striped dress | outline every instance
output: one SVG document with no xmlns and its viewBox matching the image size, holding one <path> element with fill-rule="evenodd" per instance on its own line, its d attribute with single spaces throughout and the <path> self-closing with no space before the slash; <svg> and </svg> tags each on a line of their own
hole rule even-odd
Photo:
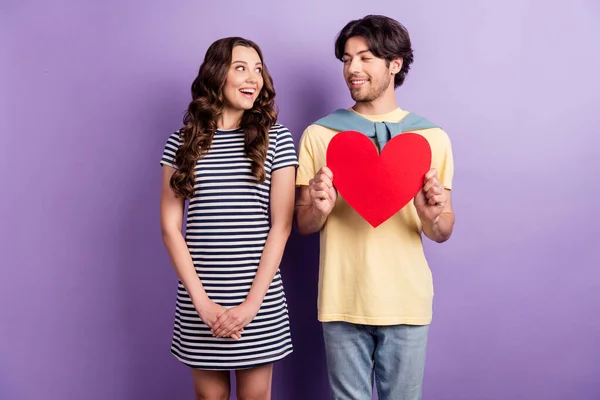
<svg viewBox="0 0 600 400">
<path fill-rule="evenodd" d="M 297 167 L 298 163 L 292 136 L 287 128 L 278 124 L 269 130 L 269 146 L 265 164 L 266 180 L 258 185 L 251 174 L 250 162 L 244 153 L 244 134 L 242 130 L 219 130 L 215 133 L 211 148 L 195 167 L 195 193 L 189 202 L 186 225 L 185 239 L 198 275 L 210 299 L 227 308 L 239 305 L 246 298 L 254 278 L 269 231 L 269 203 L 271 175 L 277 169 L 290 166 Z M 281 276 L 278 269 L 257 315 L 245 328 L 240 340 L 213 337 L 208 327 L 199 317 L 182 283 L 178 282 L 174 327 L 170 352 L 184 364 L 196 369 L 219 370 L 230 370 L 250 368 L 274 362 L 293 352 L 286 299 Z M 168 138 L 160 163 L 174 167 L 175 152 L 180 143 L 179 130 Z"/>
</svg>

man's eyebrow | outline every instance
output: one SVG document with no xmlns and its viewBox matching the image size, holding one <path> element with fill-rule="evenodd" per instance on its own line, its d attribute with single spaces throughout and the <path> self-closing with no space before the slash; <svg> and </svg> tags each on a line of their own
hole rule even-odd
<svg viewBox="0 0 600 400">
<path fill-rule="evenodd" d="M 365 53 L 372 52 L 368 49 L 364 49 L 366 50 L 362 50 L 358 52 L 357 51 L 357 55 L 363 54 Z M 345 52 L 343 56 L 350 56 L 350 54 L 346 53 Z"/>
</svg>

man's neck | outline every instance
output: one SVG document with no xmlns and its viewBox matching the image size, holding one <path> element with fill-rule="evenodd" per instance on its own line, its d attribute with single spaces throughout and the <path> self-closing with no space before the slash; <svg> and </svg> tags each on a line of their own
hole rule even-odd
<svg viewBox="0 0 600 400">
<path fill-rule="evenodd" d="M 361 114 L 368 115 L 382 115 L 387 114 L 395 110 L 399 107 L 396 101 L 395 96 L 393 90 L 372 101 L 368 102 L 356 102 L 353 107 L 354 111 Z"/>
</svg>

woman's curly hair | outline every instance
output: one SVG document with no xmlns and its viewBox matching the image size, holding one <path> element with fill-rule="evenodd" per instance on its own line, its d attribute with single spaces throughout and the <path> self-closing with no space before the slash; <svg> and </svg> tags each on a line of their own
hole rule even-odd
<svg viewBox="0 0 600 400">
<path fill-rule="evenodd" d="M 252 174 L 260 184 L 266 179 L 264 164 L 267 154 L 269 137 L 268 132 L 272 125 L 276 123 L 278 113 L 274 102 L 275 92 L 272 79 L 264 63 L 262 52 L 258 45 L 251 41 L 240 37 L 230 37 L 217 40 L 208 48 L 203 62 L 191 88 L 192 99 L 183 118 L 184 127 L 180 131 L 180 145 L 175 156 L 175 164 L 177 168 L 170 180 L 170 185 L 177 197 L 190 198 L 194 194 L 195 169 L 196 163 L 210 149 L 217 126 L 217 122 L 222 114 L 225 106 L 223 89 L 232 59 L 232 51 L 235 46 L 250 47 L 257 51 L 263 65 L 262 70 L 263 86 L 252 109 L 244 111 L 240 126 L 245 134 L 245 154 L 251 161 Z"/>
</svg>

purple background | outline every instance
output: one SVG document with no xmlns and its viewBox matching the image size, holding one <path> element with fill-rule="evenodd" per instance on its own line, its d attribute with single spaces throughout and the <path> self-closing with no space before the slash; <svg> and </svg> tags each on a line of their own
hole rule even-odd
<svg viewBox="0 0 600 400">
<path fill-rule="evenodd" d="M 209 43 L 222 36 L 243 35 L 261 44 L 277 87 L 281 118 L 298 140 L 305 125 L 336 108 L 352 104 L 332 49 L 335 35 L 348 20 L 370 13 L 384 13 L 403 21 L 412 34 L 416 60 L 404 87 L 397 92 L 401 106 L 440 123 L 453 139 L 456 168 L 454 198 L 457 222 L 452 240 L 444 245 L 426 244 L 434 275 L 436 294 L 423 398 L 439 400 L 600 399 L 600 278 L 598 197 L 600 193 L 598 138 L 600 5 L 595 0 L 560 2 L 509 0 L 492 4 L 479 1 L 346 1 L 250 2 L 148 1 L 2 0 L 0 10 L 0 400 L 119 400 L 192 398 L 190 373 L 169 355 L 176 280 L 160 238 L 158 212 L 160 177 L 159 157 L 168 134 L 178 128 L 189 98 L 189 88 Z M 291 313 L 296 352 L 275 368 L 274 399 L 327 399 L 327 382 L 320 327 L 316 320 L 317 236 L 301 237 L 293 233 L 282 267 Z"/>
</svg>

